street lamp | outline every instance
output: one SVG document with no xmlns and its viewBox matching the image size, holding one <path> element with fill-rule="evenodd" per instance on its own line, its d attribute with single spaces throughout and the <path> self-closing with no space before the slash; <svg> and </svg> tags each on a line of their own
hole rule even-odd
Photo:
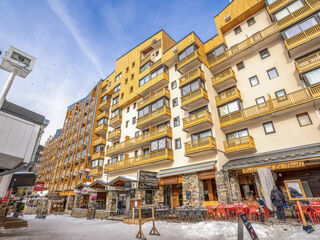
<svg viewBox="0 0 320 240">
<path fill-rule="evenodd" d="M 5 56 L 3 58 L 0 68 L 11 73 L 3 88 L 0 94 L 0 109 L 7 95 L 15 77 L 17 75 L 23 78 L 27 78 L 25 77 L 31 72 L 36 60 L 37 59 L 33 57 L 11 46 L 10 46 L 8 50 L 5 52 Z M 1 52 L 0 50 L 0 54 L 1 56 Z"/>
</svg>

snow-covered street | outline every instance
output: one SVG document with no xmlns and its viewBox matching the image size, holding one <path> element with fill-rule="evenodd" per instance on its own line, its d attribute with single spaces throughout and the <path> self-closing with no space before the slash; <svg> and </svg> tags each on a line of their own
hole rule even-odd
<svg viewBox="0 0 320 240">
<path fill-rule="evenodd" d="M 33 215 L 23 217 L 28 221 L 29 227 L 24 229 L 3 230 L 0 234 L 1 239 L 55 240 L 78 239 L 76 240 L 88 239 L 101 240 L 99 239 L 118 240 L 126 240 L 135 239 L 138 229 L 138 225 L 128 225 L 121 222 L 102 220 L 96 220 L 76 219 L 66 215 L 53 216 L 53 215 L 47 216 L 47 219 L 35 219 Z M 237 239 L 237 224 L 234 222 L 220 222 L 212 221 L 196 223 L 169 223 L 162 221 L 158 221 L 156 226 L 162 236 L 152 236 L 148 235 L 152 225 L 151 221 L 143 225 L 143 231 L 148 239 L 183 239 L 187 240 L 202 239 L 226 240 Z M 320 225 L 315 227 L 316 231 L 310 234 L 304 232 L 300 226 L 273 225 L 269 226 L 257 224 L 253 224 L 259 239 L 286 239 L 291 240 L 295 239 L 302 240 L 320 239 Z"/>
</svg>

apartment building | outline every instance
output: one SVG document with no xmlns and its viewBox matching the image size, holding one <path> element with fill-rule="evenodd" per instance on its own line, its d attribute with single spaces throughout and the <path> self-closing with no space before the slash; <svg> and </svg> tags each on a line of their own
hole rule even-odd
<svg viewBox="0 0 320 240">
<path fill-rule="evenodd" d="M 163 204 L 173 207 L 184 205 L 200 206 L 217 202 L 240 201 L 247 198 L 250 191 L 263 197 L 257 169 L 266 167 L 272 170 L 277 186 L 283 188 L 283 180 L 300 178 L 309 197 L 320 196 L 319 179 L 320 151 L 319 116 L 320 80 L 320 0 L 234 0 L 215 17 L 218 34 L 204 43 L 193 31 L 177 43 L 163 29 L 117 59 L 115 69 L 100 85 L 101 92 L 96 109 L 107 119 L 101 131 L 95 126 L 91 162 L 92 166 L 90 184 L 81 179 L 74 189 L 75 199 L 73 207 L 98 206 L 111 214 L 120 205 L 123 212 L 128 212 L 131 199 L 142 199 L 143 203 Z M 158 177 L 158 185 L 146 187 L 145 176 L 152 180 Z M 69 127 L 65 122 L 63 137 Z M 61 139 L 62 146 L 67 146 Z"/>
</svg>

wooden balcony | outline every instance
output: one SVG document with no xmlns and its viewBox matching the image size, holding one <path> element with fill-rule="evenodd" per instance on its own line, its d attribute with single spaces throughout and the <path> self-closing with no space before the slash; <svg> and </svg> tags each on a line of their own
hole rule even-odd
<svg viewBox="0 0 320 240">
<path fill-rule="evenodd" d="M 276 22 L 276 24 L 280 30 L 284 30 L 283 29 L 288 27 L 317 11 L 320 9 L 320 1 L 318 0 L 309 0 L 309 3 L 308 1 L 304 2 L 306 3 L 306 5 L 285 17 Z"/>
<path fill-rule="evenodd" d="M 111 106 L 111 112 L 118 108 L 119 108 L 119 102 L 116 103 Z"/>
<path fill-rule="evenodd" d="M 108 136 L 108 141 L 112 142 L 116 141 L 120 141 L 119 140 L 121 136 L 121 131 L 120 129 L 116 129 L 112 131 L 109 131 Z"/>
<path fill-rule="evenodd" d="M 107 111 L 102 111 L 102 113 L 100 113 L 97 117 L 98 120 L 102 118 L 109 118 L 109 112 Z"/>
<path fill-rule="evenodd" d="M 214 89 L 218 92 L 222 91 L 229 88 L 233 86 L 237 83 L 236 76 L 232 68 L 229 68 L 219 73 L 214 75 L 212 78 L 212 85 Z"/>
<path fill-rule="evenodd" d="M 181 108 L 185 110 L 186 111 L 191 111 L 204 106 L 209 102 L 208 98 L 208 94 L 206 90 L 203 88 L 201 88 L 197 90 L 186 95 L 181 97 Z"/>
<path fill-rule="evenodd" d="M 239 90 L 236 88 L 234 88 L 223 92 L 219 94 L 215 98 L 217 107 L 218 106 L 228 103 L 226 102 L 229 102 L 237 99 L 241 99 L 241 95 Z"/>
<path fill-rule="evenodd" d="M 168 106 L 164 106 L 160 108 L 159 108 L 156 110 L 137 119 L 137 128 L 145 128 L 145 127 L 157 124 L 170 120 L 171 116 L 171 110 Z"/>
<path fill-rule="evenodd" d="M 314 26 L 284 41 L 285 45 L 285 46 L 289 52 L 290 56 L 295 57 L 303 55 L 306 53 L 319 49 L 320 45 L 320 24 L 318 24 Z"/>
<path fill-rule="evenodd" d="M 230 140 L 224 141 L 224 150 L 226 154 L 241 153 L 239 152 L 244 153 L 255 152 L 256 150 L 256 148 L 254 140 L 251 136 L 247 136 L 243 137 Z"/>
<path fill-rule="evenodd" d="M 95 128 L 95 132 L 98 136 L 99 135 L 105 136 L 107 132 L 108 128 L 107 124 L 101 124 Z"/>
<path fill-rule="evenodd" d="M 145 58 L 141 59 L 140 64 L 140 68 L 142 66 L 151 60 L 151 55 L 146 56 Z"/>
<path fill-rule="evenodd" d="M 295 64 L 297 71 L 301 74 L 312 70 L 320 67 L 320 51 L 317 52 L 312 54 L 306 57 L 296 61 Z"/>
<path fill-rule="evenodd" d="M 256 105 L 228 114 L 224 116 L 220 117 L 220 124 L 221 128 L 229 127 L 229 126 L 237 124 L 266 115 L 277 112 L 285 110 L 291 110 L 293 107 L 317 100 L 320 98 L 320 84 L 316 84 L 307 88 L 299 90 L 278 98 L 272 99 L 258 105 Z"/>
<path fill-rule="evenodd" d="M 178 71 L 182 73 L 183 74 L 200 65 L 201 65 L 202 61 L 202 58 L 198 49 L 184 58 L 177 62 L 177 67 Z"/>
<path fill-rule="evenodd" d="M 185 85 L 199 78 L 203 79 L 203 80 L 205 79 L 204 74 L 204 73 L 201 69 L 200 67 L 183 76 L 179 78 L 179 86 L 180 88 Z"/>
<path fill-rule="evenodd" d="M 99 110 L 102 111 L 109 111 L 110 105 L 110 99 L 107 99 L 101 102 L 100 103 L 98 107 Z"/>
<path fill-rule="evenodd" d="M 160 128 L 156 128 L 147 133 L 138 136 L 125 141 L 108 148 L 107 148 L 106 152 L 106 156 L 112 156 L 120 153 L 129 151 L 140 147 L 143 145 L 147 145 L 151 142 L 150 141 L 164 137 L 167 137 L 172 138 L 172 128 L 168 126 L 165 126 Z"/>
<path fill-rule="evenodd" d="M 104 145 L 106 144 L 106 139 L 102 137 L 97 138 L 93 143 L 93 146 L 96 146 L 101 144 Z"/>
<path fill-rule="evenodd" d="M 166 98 L 170 99 L 170 92 L 166 87 L 155 92 L 151 92 L 140 101 L 138 102 L 137 109 L 138 110 L 161 98 L 164 97 L 168 97 Z"/>
<path fill-rule="evenodd" d="M 262 30 L 254 34 L 247 39 L 233 46 L 227 50 L 223 53 L 219 55 L 208 59 L 208 64 L 211 71 L 220 71 L 228 65 L 231 65 L 233 62 L 238 61 L 244 57 L 247 53 L 249 52 L 245 50 L 249 50 L 254 51 L 253 46 L 257 46 L 257 44 L 263 42 L 268 43 L 281 36 L 279 32 L 279 28 L 275 23 Z M 223 62 L 228 60 L 227 64 Z M 261 44 L 258 46 L 261 47 Z"/>
<path fill-rule="evenodd" d="M 104 151 L 101 151 L 94 153 L 92 156 L 91 160 L 100 159 L 104 159 L 105 153 Z"/>
<path fill-rule="evenodd" d="M 118 115 L 114 117 L 109 119 L 109 126 L 114 127 L 112 128 L 117 128 L 121 126 L 122 119 L 122 115 L 120 114 L 119 114 Z"/>
<path fill-rule="evenodd" d="M 89 172 L 89 175 L 93 177 L 98 177 L 102 176 L 103 172 L 103 167 L 94 167 L 96 168 L 92 168 Z"/>
<path fill-rule="evenodd" d="M 212 119 L 211 113 L 206 110 L 202 110 L 204 111 L 201 111 L 191 115 L 184 118 L 183 119 L 183 130 L 189 133 L 193 133 L 197 131 L 198 132 L 211 128 L 213 124 Z"/>
<path fill-rule="evenodd" d="M 149 80 L 148 82 L 138 88 L 138 94 L 144 97 L 144 96 L 148 95 L 151 91 L 156 91 L 165 87 L 169 84 L 169 74 L 165 72 L 164 72 Z M 151 78 L 151 76 L 149 77 Z"/>
<path fill-rule="evenodd" d="M 291 2 L 293 2 L 293 0 L 278 0 L 274 2 L 273 3 L 266 7 L 269 14 L 272 14 L 284 6 Z"/>
<path fill-rule="evenodd" d="M 185 143 L 185 155 L 191 157 L 209 153 L 211 152 L 215 152 L 217 150 L 216 143 L 216 139 L 210 136 L 208 137 L 203 138 L 196 140 L 195 140 L 188 142 Z"/>
<path fill-rule="evenodd" d="M 137 157 L 130 158 L 120 161 L 108 164 L 105 165 L 105 172 L 109 173 L 112 172 L 128 169 L 130 168 L 143 166 L 152 165 L 156 163 L 165 162 L 172 162 L 173 160 L 173 151 L 170 149 L 166 149 L 157 151 L 144 155 L 141 155 Z"/>
</svg>

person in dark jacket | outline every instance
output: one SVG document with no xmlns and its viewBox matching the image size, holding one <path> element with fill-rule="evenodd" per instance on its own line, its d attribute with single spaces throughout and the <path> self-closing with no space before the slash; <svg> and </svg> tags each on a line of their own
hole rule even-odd
<svg viewBox="0 0 320 240">
<path fill-rule="evenodd" d="M 284 207 L 286 204 L 285 198 L 281 191 L 275 186 L 274 185 L 272 192 L 271 190 L 271 195 L 270 197 L 273 204 L 276 208 L 277 214 L 277 218 L 284 221 L 286 220 L 284 211 Z"/>
</svg>

